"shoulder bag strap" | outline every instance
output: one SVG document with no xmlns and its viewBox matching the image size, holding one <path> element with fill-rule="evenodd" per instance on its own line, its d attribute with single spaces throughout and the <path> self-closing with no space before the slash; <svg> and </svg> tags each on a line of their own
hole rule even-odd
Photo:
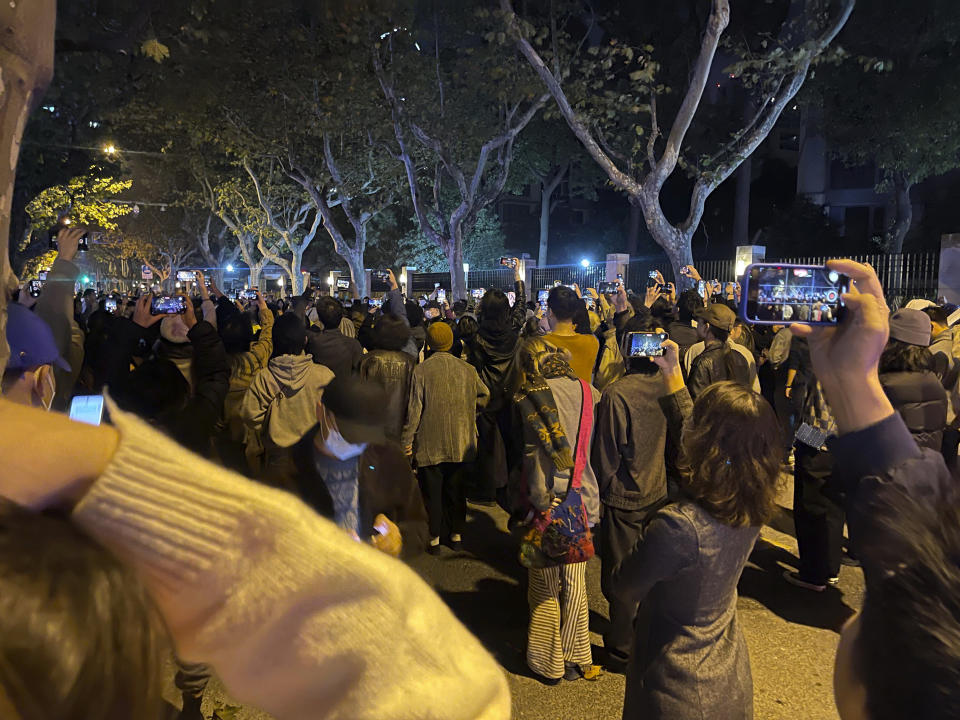
<svg viewBox="0 0 960 720">
<path fill-rule="evenodd" d="M 586 467 L 593 421 L 593 409 L 592 394 L 589 386 L 584 380 L 580 379 L 581 391 L 581 412 L 574 456 L 575 463 L 571 477 L 571 488 L 578 491 L 581 487 L 581 476 Z"/>
</svg>

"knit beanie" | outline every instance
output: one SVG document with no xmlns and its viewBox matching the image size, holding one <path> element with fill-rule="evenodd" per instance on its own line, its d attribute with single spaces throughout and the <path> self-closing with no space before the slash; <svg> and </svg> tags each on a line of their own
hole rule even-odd
<svg viewBox="0 0 960 720">
<path fill-rule="evenodd" d="M 429 348 L 434 351 L 448 351 L 452 348 L 453 342 L 453 331 L 447 323 L 442 321 L 431 323 L 426 331 L 426 341 Z"/>
<path fill-rule="evenodd" d="M 897 311 L 890 317 L 890 338 L 909 344 L 924 347 L 929 347 L 931 341 L 932 325 L 929 316 L 920 310 L 903 308 Z"/>
</svg>

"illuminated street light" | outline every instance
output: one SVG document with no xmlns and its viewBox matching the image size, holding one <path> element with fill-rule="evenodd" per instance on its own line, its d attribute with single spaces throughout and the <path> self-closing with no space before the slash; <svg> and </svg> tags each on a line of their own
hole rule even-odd
<svg viewBox="0 0 960 720">
<path fill-rule="evenodd" d="M 115 155 L 118 151 L 117 147 L 113 144 L 109 144 L 102 149 L 106 155 L 111 156 Z"/>
<path fill-rule="evenodd" d="M 277 282 L 278 286 L 283 287 L 284 281 L 283 283 L 283 278 L 279 278 Z"/>
<path fill-rule="evenodd" d="M 581 259 L 580 264 L 583 268 L 587 268 L 591 265 L 590 261 L 586 258 L 582 258 L 584 259 Z"/>
<path fill-rule="evenodd" d="M 234 268 L 232 264 L 228 264 L 226 268 L 227 272 L 233 272 Z"/>
</svg>

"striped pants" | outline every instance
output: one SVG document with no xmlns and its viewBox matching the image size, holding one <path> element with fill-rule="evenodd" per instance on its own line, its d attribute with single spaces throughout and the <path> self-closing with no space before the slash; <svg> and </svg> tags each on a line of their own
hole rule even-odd
<svg viewBox="0 0 960 720">
<path fill-rule="evenodd" d="M 529 568 L 528 600 L 530 608 L 530 622 L 528 634 L 527 663 L 534 672 L 548 679 L 556 679 L 563 676 L 566 664 L 586 667 L 592 664 L 592 657 L 589 630 L 589 612 L 586 588 L 586 562 L 540 569 Z"/>
</svg>

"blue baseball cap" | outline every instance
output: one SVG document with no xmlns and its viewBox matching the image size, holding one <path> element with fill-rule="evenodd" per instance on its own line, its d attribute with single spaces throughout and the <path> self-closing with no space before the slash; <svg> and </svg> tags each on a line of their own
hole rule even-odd
<svg viewBox="0 0 960 720">
<path fill-rule="evenodd" d="M 6 370 L 25 370 L 45 365 L 54 365 L 68 372 L 71 370 L 70 365 L 61 357 L 56 345 L 53 333 L 48 324 L 28 308 L 18 303 L 12 303 L 7 306 L 7 317 L 6 336 L 10 351 L 10 357 L 6 366 Z"/>
</svg>

